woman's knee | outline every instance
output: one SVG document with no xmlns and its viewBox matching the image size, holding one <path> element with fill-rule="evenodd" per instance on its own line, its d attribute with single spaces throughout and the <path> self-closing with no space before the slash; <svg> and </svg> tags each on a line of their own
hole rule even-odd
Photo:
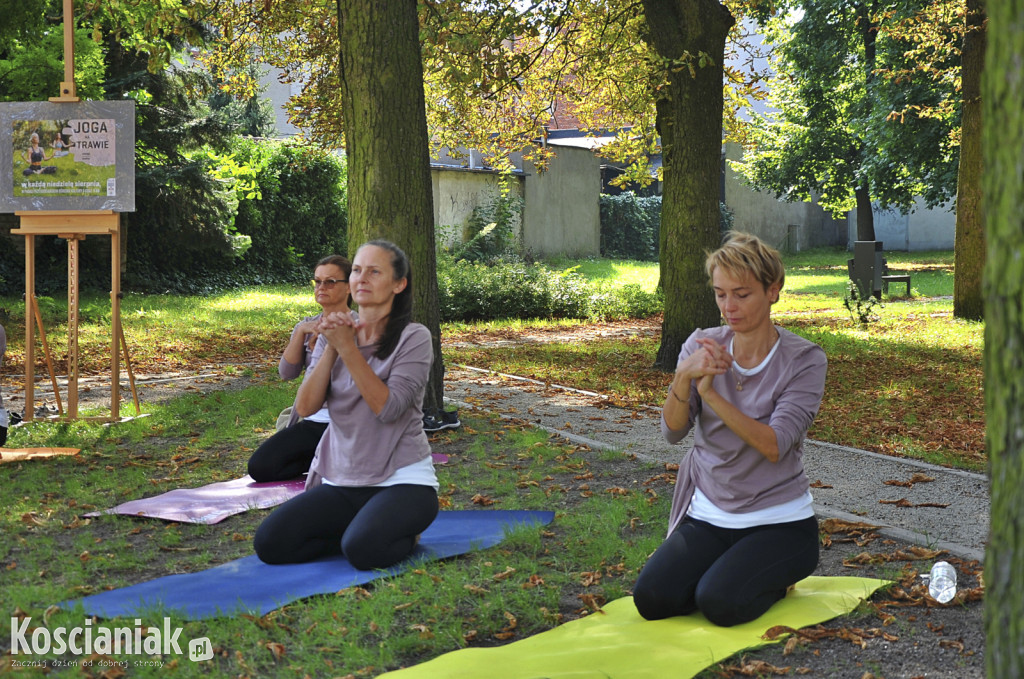
<svg viewBox="0 0 1024 679">
<path fill-rule="evenodd" d="M 351 565 L 358 570 L 371 570 L 391 567 L 409 556 L 415 547 L 416 541 L 414 537 L 404 538 L 388 543 L 378 537 L 365 534 L 357 534 L 353 531 L 348 531 L 342 539 L 342 552 Z"/>
<path fill-rule="evenodd" d="M 737 592 L 698 586 L 695 596 L 697 607 L 711 623 L 717 626 L 724 627 L 729 627 L 748 622 L 757 618 L 764 613 L 777 601 L 785 597 L 785 590 L 764 592 L 753 601 L 740 598 Z"/>
<path fill-rule="evenodd" d="M 271 481 L 271 474 L 266 464 L 254 454 L 249 460 L 247 464 L 247 473 L 255 482 L 260 483 Z"/>
<path fill-rule="evenodd" d="M 641 581 L 639 581 L 634 589 L 633 598 L 635 606 L 639 614 L 646 620 L 661 620 L 672 616 L 673 614 L 667 610 L 665 597 L 647 587 L 643 586 Z"/>
<path fill-rule="evenodd" d="M 254 550 L 259 559 L 265 563 L 272 564 L 279 564 L 287 562 L 286 552 L 282 547 L 280 536 L 275 534 L 275 531 L 269 526 L 266 520 L 257 529 L 253 542 Z"/>
</svg>

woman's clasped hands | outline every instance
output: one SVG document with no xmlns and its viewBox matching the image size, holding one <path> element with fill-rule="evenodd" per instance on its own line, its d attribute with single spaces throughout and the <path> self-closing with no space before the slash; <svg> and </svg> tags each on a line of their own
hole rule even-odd
<svg viewBox="0 0 1024 679">
<path fill-rule="evenodd" d="M 338 350 L 347 344 L 357 345 L 356 332 L 360 326 L 358 319 L 354 318 L 349 312 L 335 311 L 323 315 L 316 325 L 316 332 L 324 336 L 329 344 Z"/>
<path fill-rule="evenodd" d="M 677 364 L 676 373 L 677 377 L 688 381 L 696 380 L 698 392 L 702 397 L 713 390 L 712 384 L 714 376 L 724 374 L 731 368 L 733 357 L 724 346 L 710 338 L 698 338 L 699 349 L 688 356 Z"/>
</svg>

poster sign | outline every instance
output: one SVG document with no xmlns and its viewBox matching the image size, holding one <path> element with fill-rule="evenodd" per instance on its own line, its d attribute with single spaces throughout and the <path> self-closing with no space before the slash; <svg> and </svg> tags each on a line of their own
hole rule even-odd
<svg viewBox="0 0 1024 679">
<path fill-rule="evenodd" d="M 96 102 L 87 101 L 74 103 L 37 102 L 27 103 L 0 103 L 0 212 L 47 210 L 112 210 L 118 212 L 134 212 L 134 101 Z"/>
</svg>

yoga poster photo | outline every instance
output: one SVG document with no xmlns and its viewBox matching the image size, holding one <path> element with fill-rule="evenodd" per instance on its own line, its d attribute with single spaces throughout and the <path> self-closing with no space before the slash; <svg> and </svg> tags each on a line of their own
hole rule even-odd
<svg viewBox="0 0 1024 679">
<path fill-rule="evenodd" d="M 25 103 L 0 103 L 0 126 L 3 130 L 0 152 L 0 212 L 43 210 L 95 210 L 134 211 L 134 101 L 62 103 L 45 102 Z"/>
</svg>

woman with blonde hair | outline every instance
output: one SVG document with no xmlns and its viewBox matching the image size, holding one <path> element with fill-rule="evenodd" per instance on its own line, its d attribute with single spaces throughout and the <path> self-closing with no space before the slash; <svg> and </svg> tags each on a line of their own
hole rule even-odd
<svg viewBox="0 0 1024 679">
<path fill-rule="evenodd" d="M 678 443 L 693 429 L 695 442 L 680 464 L 670 516 L 668 537 L 644 566 L 634 589 L 634 599 L 641 616 L 653 620 L 700 611 L 716 625 L 731 626 L 755 619 L 786 594 L 788 588 L 814 571 L 818 562 L 818 526 L 802 461 L 802 443 L 820 405 L 824 390 L 827 363 L 824 351 L 817 345 L 773 324 L 770 307 L 778 301 L 786 273 L 778 252 L 750 234 L 730 233 L 725 243 L 707 257 L 706 268 L 725 326 L 696 330 L 684 343 L 663 409 L 662 432 L 668 443 Z"/>
</svg>

